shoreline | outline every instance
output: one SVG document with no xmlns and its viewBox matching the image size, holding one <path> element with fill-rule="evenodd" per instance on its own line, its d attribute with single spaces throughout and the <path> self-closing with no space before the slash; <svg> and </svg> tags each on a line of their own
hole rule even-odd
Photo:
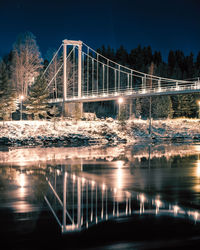
<svg viewBox="0 0 200 250">
<path fill-rule="evenodd" d="M 116 146 L 120 144 L 130 145 L 140 142 L 175 142 L 200 142 L 200 119 L 188 119 L 184 118 L 180 119 L 154 120 L 152 124 L 152 132 L 150 137 L 149 132 L 149 127 L 148 120 L 138 120 L 140 119 L 129 120 L 123 125 L 118 121 L 111 118 L 106 119 L 98 119 L 94 121 L 80 121 L 76 122 L 70 119 L 61 120 L 55 122 L 42 120 L 40 121 L 12 121 L 0 122 L 0 146 L 39 146 L 50 147 L 52 146 L 76 147 L 97 145 L 108 146 Z"/>
</svg>

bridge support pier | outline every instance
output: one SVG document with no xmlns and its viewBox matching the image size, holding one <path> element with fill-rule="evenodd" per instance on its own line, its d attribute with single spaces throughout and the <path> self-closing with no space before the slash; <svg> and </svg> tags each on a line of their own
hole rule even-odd
<svg viewBox="0 0 200 250">
<path fill-rule="evenodd" d="M 67 40 L 63 40 L 63 99 L 65 100 L 67 99 L 68 85 L 68 77 L 69 73 L 67 73 L 67 59 L 69 54 L 67 52 L 67 46 L 69 46 L 70 45 L 75 47 L 76 45 L 78 48 L 78 86 L 77 84 L 78 92 L 78 97 L 81 98 L 82 90 L 81 81 L 82 83 L 82 41 L 75 41 L 69 40 L 65 39 Z"/>
<path fill-rule="evenodd" d="M 64 106 L 64 116 L 67 117 L 73 117 L 78 120 L 82 117 L 83 113 L 83 103 L 79 102 L 80 103 L 76 102 L 78 103 L 65 103 Z"/>
</svg>

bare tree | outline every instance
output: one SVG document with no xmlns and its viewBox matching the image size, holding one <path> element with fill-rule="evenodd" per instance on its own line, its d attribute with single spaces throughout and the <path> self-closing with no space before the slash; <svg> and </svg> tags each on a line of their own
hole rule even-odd
<svg viewBox="0 0 200 250">
<path fill-rule="evenodd" d="M 27 96 L 28 92 L 28 89 L 34 81 L 34 79 L 38 76 L 40 68 L 42 67 L 41 63 L 42 61 L 38 47 L 36 43 L 35 37 L 32 33 L 28 32 L 27 32 L 20 35 L 19 36 L 13 47 L 13 51 L 12 70 L 12 78 L 14 85 L 16 88 L 19 94 L 26 96 Z"/>
<path fill-rule="evenodd" d="M 77 65 L 73 62 L 70 60 L 68 60 L 67 65 L 67 94 L 68 96 L 72 96 L 77 95 L 78 91 L 78 74 Z"/>
<path fill-rule="evenodd" d="M 62 74 L 62 69 L 61 71 L 63 61 L 61 56 L 57 55 L 55 51 L 51 49 L 50 48 L 47 52 L 47 58 L 48 62 L 51 61 L 48 65 L 44 71 L 44 75 L 43 76 L 46 80 L 48 86 L 49 92 L 51 98 L 56 98 L 61 97 L 62 87 L 62 83 L 63 79 Z M 52 62 L 51 59 L 51 58 L 53 58 Z"/>
<path fill-rule="evenodd" d="M 45 73 L 44 74 L 44 78 L 46 79 L 49 91 L 51 98 L 59 98 L 63 96 L 63 57 L 58 55 L 55 55 L 55 51 L 52 55 L 53 55 L 53 59 L 49 65 Z M 68 58 L 67 63 L 67 73 L 66 71 L 67 77 L 67 95 L 70 96 L 76 95 L 78 90 L 77 77 L 77 66 L 75 62 L 70 58 Z"/>
</svg>

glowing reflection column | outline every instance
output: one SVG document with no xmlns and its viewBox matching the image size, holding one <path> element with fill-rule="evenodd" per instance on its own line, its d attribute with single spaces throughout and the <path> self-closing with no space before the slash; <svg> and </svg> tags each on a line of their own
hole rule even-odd
<svg viewBox="0 0 200 250">
<path fill-rule="evenodd" d="M 106 188 L 105 184 L 103 184 L 102 187 L 102 206 L 101 215 L 101 219 L 103 219 L 104 215 L 104 192 Z"/>
<path fill-rule="evenodd" d="M 78 195 L 77 200 L 78 198 L 77 203 L 78 203 L 77 206 L 78 204 L 77 211 L 77 222 L 78 228 L 81 228 L 81 181 L 80 177 L 78 177 L 77 184 L 77 191 Z"/>
<path fill-rule="evenodd" d="M 72 213 L 73 219 L 73 225 L 74 223 L 74 219 L 75 215 L 74 217 L 75 213 L 75 206 L 74 202 L 75 198 L 74 200 L 75 196 L 74 198 L 75 187 L 76 175 L 74 174 L 72 178 L 73 178 L 73 188 L 72 193 L 73 191 L 73 198 L 72 196 L 73 202 L 73 215 Z"/>
<path fill-rule="evenodd" d="M 127 190 L 126 195 L 126 212 L 125 212 L 127 216 L 128 213 L 131 214 L 131 195 Z"/>
<path fill-rule="evenodd" d="M 107 201 L 108 203 L 108 199 L 107 188 L 106 190 L 106 221 L 108 218 L 108 206 Z"/>
<path fill-rule="evenodd" d="M 160 208 L 162 204 L 160 200 L 156 199 L 158 200 L 155 200 L 156 209 L 156 213 L 157 215 L 159 211 L 159 207 Z"/>
<path fill-rule="evenodd" d="M 113 216 L 115 216 L 115 197 L 117 190 L 118 189 L 114 188 L 114 192 L 113 203 Z"/>
<path fill-rule="evenodd" d="M 200 213 L 196 212 L 194 213 L 195 225 L 197 221 L 198 220 L 199 214 Z"/>
<path fill-rule="evenodd" d="M 91 213 L 90 220 L 92 223 L 93 219 L 93 195 L 95 182 L 93 180 L 91 183 L 92 188 L 91 186 Z"/>
<path fill-rule="evenodd" d="M 83 177 L 82 176 L 81 183 L 81 227 L 83 225 L 84 215 L 83 206 L 84 208 L 84 188 L 86 184 L 86 179 Z"/>
<path fill-rule="evenodd" d="M 144 213 L 144 206 L 145 196 L 142 194 L 140 194 L 139 198 L 140 196 L 140 214 L 143 213 Z"/>
<path fill-rule="evenodd" d="M 65 170 L 64 169 L 63 184 L 63 230 L 65 233 L 66 227 L 66 189 L 67 179 L 66 181 L 67 177 L 67 174 Z"/>
<path fill-rule="evenodd" d="M 98 216 L 97 203 L 97 183 L 96 185 L 96 225 L 98 222 Z"/>
<path fill-rule="evenodd" d="M 86 187 L 86 228 L 88 228 L 88 186 L 89 184 L 87 180 Z"/>
</svg>

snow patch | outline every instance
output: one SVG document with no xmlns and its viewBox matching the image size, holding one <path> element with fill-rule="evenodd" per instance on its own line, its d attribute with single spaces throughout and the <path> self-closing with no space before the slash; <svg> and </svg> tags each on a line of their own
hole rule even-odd
<svg viewBox="0 0 200 250">
<path fill-rule="evenodd" d="M 151 139 L 149 134 L 149 122 L 144 120 L 137 119 L 129 120 L 122 124 L 118 121 L 108 117 L 106 120 L 99 119 L 91 121 L 76 121 L 68 119 L 54 122 L 42 120 L 40 121 L 16 121 L 0 122 L 0 144 L 9 145 L 43 145 L 48 146 L 58 144 L 58 145 L 73 146 L 77 146 L 95 144 L 103 144 L 116 145 L 120 143 L 133 143 L 139 140 L 144 140 L 148 139 L 159 140 L 200 140 L 200 119 L 178 119 L 156 120 L 152 122 Z"/>
</svg>

